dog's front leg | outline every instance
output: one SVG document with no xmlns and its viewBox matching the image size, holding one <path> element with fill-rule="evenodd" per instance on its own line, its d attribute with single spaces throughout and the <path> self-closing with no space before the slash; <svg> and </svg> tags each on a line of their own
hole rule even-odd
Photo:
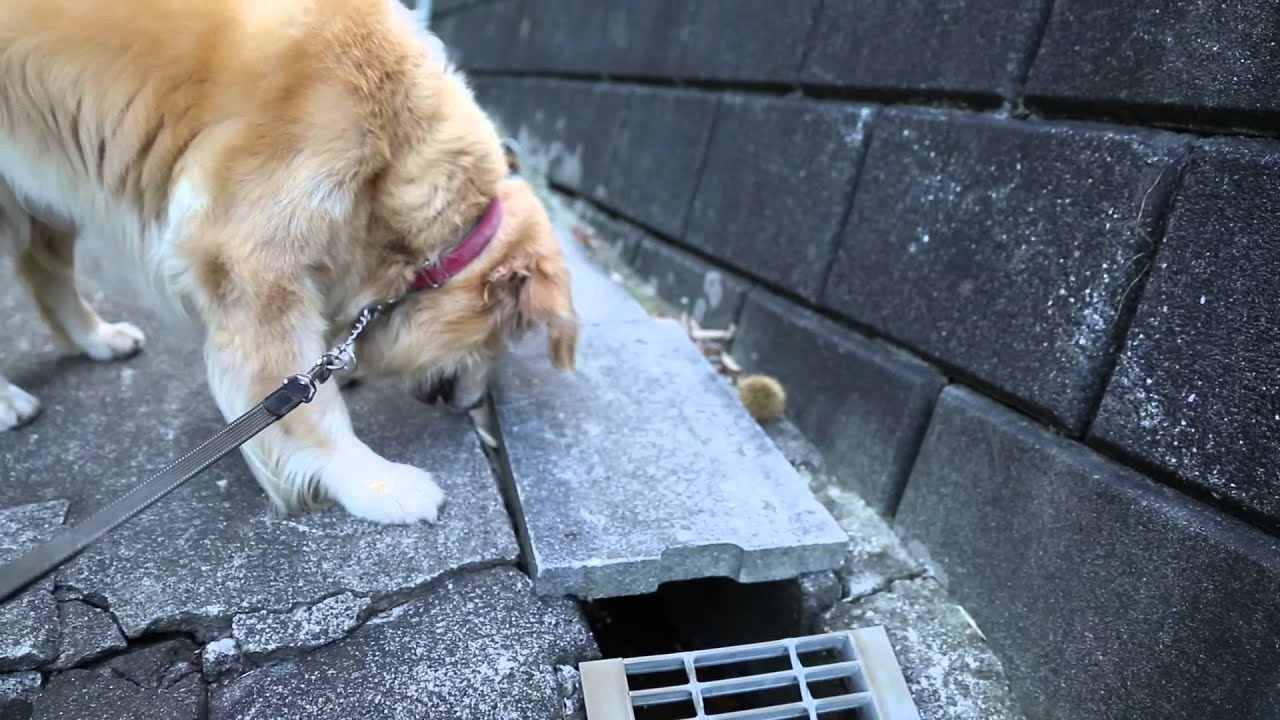
<svg viewBox="0 0 1280 720">
<path fill-rule="evenodd" d="M 246 445 L 243 454 L 276 508 L 286 512 L 308 507 L 323 499 L 333 499 L 357 517 L 385 523 L 435 522 L 444 499 L 443 493 L 424 470 L 383 459 L 356 436 L 336 381 L 322 385 L 311 403 L 301 406 Z M 244 294 L 253 301 L 219 305 L 212 313 L 206 356 L 210 387 L 223 414 L 231 419 L 258 402 L 290 375 L 305 371 L 323 351 L 324 326 L 316 301 L 305 290 L 292 290 L 287 283 L 273 283 Z"/>
</svg>

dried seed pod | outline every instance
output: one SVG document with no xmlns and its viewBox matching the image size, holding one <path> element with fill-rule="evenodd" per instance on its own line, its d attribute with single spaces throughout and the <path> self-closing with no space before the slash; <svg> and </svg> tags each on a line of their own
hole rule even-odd
<svg viewBox="0 0 1280 720">
<path fill-rule="evenodd" d="M 766 375 L 749 375 L 738 379 L 738 395 L 751 416 L 761 422 L 776 420 L 782 416 L 785 409 L 786 395 L 782 384 L 774 378 Z"/>
</svg>

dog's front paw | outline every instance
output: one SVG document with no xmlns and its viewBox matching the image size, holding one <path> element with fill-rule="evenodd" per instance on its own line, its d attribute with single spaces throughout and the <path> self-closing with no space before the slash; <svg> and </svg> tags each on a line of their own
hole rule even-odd
<svg viewBox="0 0 1280 720">
<path fill-rule="evenodd" d="M 103 322 L 99 324 L 95 332 L 84 338 L 78 343 L 87 356 L 98 361 L 109 361 L 127 358 L 138 353 L 145 343 L 145 335 L 139 328 L 128 322 L 112 323 Z"/>
<path fill-rule="evenodd" d="M 421 521 L 436 522 L 445 499 L 444 493 L 431 478 L 429 473 L 411 466 L 381 460 L 362 464 L 358 467 L 338 468 L 342 474 L 333 478 L 326 472 L 326 489 L 331 497 L 353 515 L 370 521 L 391 524 L 411 524 Z"/>
<path fill-rule="evenodd" d="M 40 404 L 38 399 L 23 390 L 0 379 L 0 432 L 8 430 L 25 424 L 35 418 L 40 413 Z"/>
</svg>

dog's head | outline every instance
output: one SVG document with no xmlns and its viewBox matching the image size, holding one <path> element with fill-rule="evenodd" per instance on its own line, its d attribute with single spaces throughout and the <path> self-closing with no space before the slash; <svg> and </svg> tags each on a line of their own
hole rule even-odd
<svg viewBox="0 0 1280 720">
<path fill-rule="evenodd" d="M 484 397 L 491 365 L 511 341 L 535 329 L 546 329 L 548 358 L 557 369 L 573 368 L 579 327 L 571 296 L 569 273 L 545 211 L 528 184 L 516 178 L 499 182 L 496 193 L 503 217 L 495 235 L 479 256 L 442 286 L 412 293 L 375 329 L 361 349 L 361 365 L 370 373 L 407 377 L 412 395 L 425 402 L 441 401 L 458 410 L 473 407 Z"/>
<path fill-rule="evenodd" d="M 387 25 L 360 46 L 361 52 L 390 48 L 380 56 L 351 60 L 353 53 L 339 54 L 346 90 L 338 101 L 316 102 L 310 116 L 326 118 L 318 133 L 339 139 L 333 146 L 360 148 L 348 163 L 359 182 L 340 246 L 351 249 L 328 268 L 331 296 L 340 304 L 329 312 L 340 323 L 368 303 L 404 298 L 362 337 L 358 349 L 362 374 L 407 377 L 412 393 L 426 401 L 440 399 L 457 408 L 472 406 L 483 397 L 489 365 L 511 340 L 538 326 L 548 330 L 550 361 L 559 368 L 573 367 L 578 324 L 570 295 L 568 272 L 545 211 L 526 182 L 508 177 L 509 159 L 492 121 L 480 108 L 462 76 L 452 68 L 439 42 L 402 22 Z M 497 201 L 502 218 L 485 249 L 440 287 L 413 291 L 422 267 L 454 249 L 486 216 Z M 327 153 L 323 166 L 330 175 L 342 172 L 343 163 Z"/>
</svg>

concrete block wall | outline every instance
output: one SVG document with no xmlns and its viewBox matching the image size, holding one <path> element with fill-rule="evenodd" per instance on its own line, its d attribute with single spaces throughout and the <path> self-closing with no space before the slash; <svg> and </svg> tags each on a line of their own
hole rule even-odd
<svg viewBox="0 0 1280 720">
<path fill-rule="evenodd" d="M 690 299 L 708 324 L 740 324 L 733 355 L 749 368 L 778 375 L 791 391 L 790 415 L 825 451 L 829 464 L 926 554 L 1002 655 L 1024 707 L 1032 718 L 1280 718 L 1280 196 L 1280 5 L 1272 0 L 874 0 L 436 0 L 433 23 L 487 105 L 565 194 L 585 201 L 617 229 L 631 263 L 673 298 Z"/>
</svg>

